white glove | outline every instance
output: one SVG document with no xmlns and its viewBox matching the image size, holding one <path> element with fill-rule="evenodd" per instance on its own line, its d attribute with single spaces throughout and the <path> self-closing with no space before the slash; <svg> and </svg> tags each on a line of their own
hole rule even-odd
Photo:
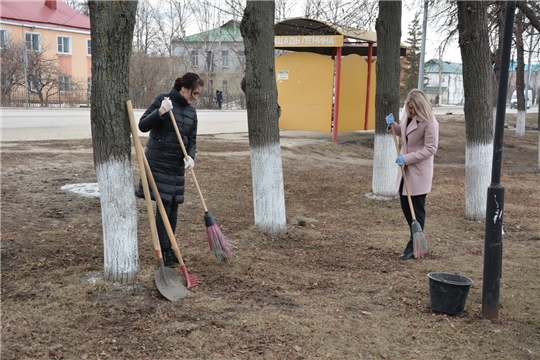
<svg viewBox="0 0 540 360">
<path fill-rule="evenodd" d="M 166 112 L 171 111 L 173 107 L 172 102 L 170 99 L 166 99 L 162 101 L 161 106 L 165 111 Z"/>
<path fill-rule="evenodd" d="M 185 168 L 187 170 L 194 168 L 194 160 L 189 156 L 186 157 L 188 158 L 184 158 Z"/>
</svg>

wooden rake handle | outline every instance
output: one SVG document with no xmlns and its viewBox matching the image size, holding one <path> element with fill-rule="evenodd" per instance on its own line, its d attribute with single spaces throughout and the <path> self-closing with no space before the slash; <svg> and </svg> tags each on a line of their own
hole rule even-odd
<svg viewBox="0 0 540 360">
<path fill-rule="evenodd" d="M 138 136 L 138 133 L 134 118 L 132 105 L 130 99 L 126 103 L 130 120 L 135 147 L 139 164 L 144 193 L 147 205 L 149 208 L 149 215 L 154 213 L 148 188 L 148 184 L 150 184 L 158 208 L 174 251 L 181 265 L 184 265 L 183 259 L 179 250 L 174 233 L 171 227 L 156 184 Z M 159 256 L 161 259 L 161 249 L 159 243 L 159 239 L 157 234 L 157 230 L 154 217 L 150 217 L 150 222 L 156 230 L 156 236 L 154 240 L 154 244 L 157 252 L 159 249 Z"/>
<path fill-rule="evenodd" d="M 149 218 L 153 243 L 158 261 L 163 261 L 161 251 L 157 230 L 154 214 L 154 210 L 152 204 L 148 184 L 148 180 L 146 174 L 143 157 L 144 156 L 138 135 L 138 131 L 134 117 L 132 104 L 129 99 L 126 103 L 135 149 L 137 157 L 143 190 L 146 202 L 147 210 Z"/>
<path fill-rule="evenodd" d="M 182 137 L 178 128 L 176 121 L 172 112 L 172 110 L 169 110 L 169 114 L 174 128 L 178 138 L 181 147 L 185 158 L 187 159 L 188 155 L 182 139 Z M 203 206 L 205 213 L 209 211 L 208 210 L 204 199 L 197 180 L 194 171 L 194 169 L 191 169 L 191 174 L 194 181 L 195 185 Z"/>
<path fill-rule="evenodd" d="M 404 183 L 407 195 L 409 205 L 413 221 L 414 220 L 416 220 L 415 213 L 410 194 L 407 179 L 405 173 L 405 171 L 404 166 L 400 166 Z M 391 127 L 395 145 L 398 156 L 400 155 L 400 151 L 399 144 L 394 128 L 393 123 Z"/>
</svg>

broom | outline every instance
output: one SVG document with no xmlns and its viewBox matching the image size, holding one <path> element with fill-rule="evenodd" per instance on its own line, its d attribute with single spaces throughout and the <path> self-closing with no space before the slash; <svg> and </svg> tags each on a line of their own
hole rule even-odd
<svg viewBox="0 0 540 360">
<path fill-rule="evenodd" d="M 222 261 L 231 257 L 234 249 L 237 247 L 233 244 L 237 243 L 229 239 L 224 235 L 216 223 L 212 215 L 208 210 L 198 183 L 193 169 L 191 169 L 191 173 L 205 212 L 204 216 L 209 246 L 218 260 Z M 168 111 L 185 158 L 187 159 L 188 155 L 186 150 L 175 119 L 171 110 Z"/>
<path fill-rule="evenodd" d="M 415 213 L 410 194 L 404 168 L 403 166 L 400 166 L 402 173 L 403 180 L 407 195 L 409 205 L 412 217 L 411 230 L 412 235 L 413 239 L 413 252 L 415 258 L 420 258 L 427 254 L 428 250 L 428 246 L 424 234 L 420 225 L 416 219 Z M 400 153 L 399 144 L 393 125 L 392 128 L 392 132 L 398 156 Z"/>
</svg>

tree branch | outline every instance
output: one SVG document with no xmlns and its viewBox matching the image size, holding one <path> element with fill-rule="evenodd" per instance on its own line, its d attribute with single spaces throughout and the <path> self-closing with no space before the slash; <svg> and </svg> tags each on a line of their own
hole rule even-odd
<svg viewBox="0 0 540 360">
<path fill-rule="evenodd" d="M 525 15 L 529 20 L 532 26 L 535 27 L 540 33 L 540 21 L 538 17 L 533 11 L 533 10 L 528 7 L 526 1 L 517 1 L 517 6 Z"/>
</svg>

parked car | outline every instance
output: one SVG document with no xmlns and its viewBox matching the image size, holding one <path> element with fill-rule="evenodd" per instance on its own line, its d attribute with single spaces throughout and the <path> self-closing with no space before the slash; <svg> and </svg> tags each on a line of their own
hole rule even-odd
<svg viewBox="0 0 540 360">
<path fill-rule="evenodd" d="M 510 108 L 513 109 L 517 109 L 517 90 L 515 90 L 512 95 L 510 102 Z M 526 103 L 526 108 L 529 109 L 532 103 L 532 90 L 528 90 L 527 92 Z"/>
</svg>

